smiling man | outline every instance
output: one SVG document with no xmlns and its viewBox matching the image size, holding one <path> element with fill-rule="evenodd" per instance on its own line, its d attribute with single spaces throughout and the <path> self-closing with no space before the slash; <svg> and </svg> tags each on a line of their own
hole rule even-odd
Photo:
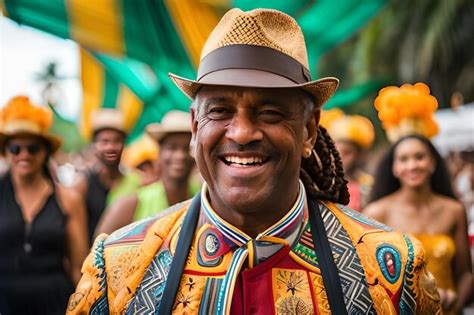
<svg viewBox="0 0 474 315">
<path fill-rule="evenodd" d="M 68 312 L 76 313 L 238 314 L 436 314 L 439 310 L 439 298 L 431 275 L 426 272 L 423 250 L 415 239 L 393 232 L 387 227 L 345 207 L 349 197 L 339 155 L 325 129 L 318 126 L 321 107 L 335 92 L 339 80 L 330 78 L 311 81 L 303 35 L 294 19 L 278 11 L 264 9 L 245 12 L 235 8 L 226 14 L 211 34 L 203 49 L 197 81 L 170 75 L 177 86 L 193 100 L 191 150 L 205 183 L 201 191 L 190 201 L 174 206 L 163 215 L 130 225 L 109 235 L 100 235 L 83 267 L 84 276 L 70 300 Z"/>
<path fill-rule="evenodd" d="M 86 203 L 88 222 L 88 234 L 90 245 L 92 245 L 94 232 L 99 221 L 107 205 L 137 189 L 140 184 L 140 178 L 138 174 L 134 172 L 123 173 L 120 169 L 120 164 L 125 142 L 126 136 L 124 117 L 121 111 L 114 109 L 101 109 L 93 114 L 91 118 L 91 122 L 93 133 L 93 148 L 96 160 L 91 168 L 87 169 L 77 182 L 75 188 L 84 199 Z"/>
</svg>

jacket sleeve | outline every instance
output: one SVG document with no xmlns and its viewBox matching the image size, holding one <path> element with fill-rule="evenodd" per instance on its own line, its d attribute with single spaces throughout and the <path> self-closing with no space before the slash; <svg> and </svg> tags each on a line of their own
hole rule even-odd
<svg viewBox="0 0 474 315">
<path fill-rule="evenodd" d="M 104 256 L 104 242 L 107 237 L 107 234 L 101 234 L 96 239 L 90 253 L 84 262 L 82 268 L 82 277 L 77 286 L 75 293 L 72 294 L 69 300 L 66 314 L 108 314 L 107 288 L 106 281 L 105 263 Z"/>
<path fill-rule="evenodd" d="M 437 288 L 436 281 L 432 274 L 427 270 L 425 254 L 424 250 L 420 242 L 413 237 L 403 235 L 408 248 L 408 258 L 406 263 L 404 284 L 402 289 L 402 293 L 400 303 L 400 310 L 402 314 L 442 314 L 441 310 L 440 297 Z"/>
</svg>

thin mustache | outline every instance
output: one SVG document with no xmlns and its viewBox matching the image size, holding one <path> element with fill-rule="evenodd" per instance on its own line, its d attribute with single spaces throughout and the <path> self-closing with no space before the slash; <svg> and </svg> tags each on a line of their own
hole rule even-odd
<svg viewBox="0 0 474 315">
<path fill-rule="evenodd" d="M 276 151 L 272 148 L 259 142 L 253 142 L 243 145 L 235 143 L 231 143 L 223 144 L 215 148 L 214 153 L 217 155 L 222 155 L 228 152 L 247 152 L 247 151 L 260 153 L 264 155 L 274 155 Z"/>
</svg>

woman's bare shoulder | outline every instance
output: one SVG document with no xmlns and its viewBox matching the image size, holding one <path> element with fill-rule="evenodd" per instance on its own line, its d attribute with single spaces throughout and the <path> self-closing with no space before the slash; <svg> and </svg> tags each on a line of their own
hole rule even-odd
<svg viewBox="0 0 474 315">
<path fill-rule="evenodd" d="M 437 194 L 434 199 L 435 199 L 435 203 L 440 205 L 445 211 L 448 211 L 457 215 L 465 215 L 465 211 L 464 207 L 462 203 L 456 199 L 449 197 L 443 195 Z"/>
<path fill-rule="evenodd" d="M 392 195 L 388 195 L 367 205 L 363 210 L 363 214 L 364 214 L 370 217 L 383 223 L 384 223 L 385 220 L 388 212 L 390 208 L 390 205 L 392 205 L 394 200 L 394 196 Z"/>
</svg>

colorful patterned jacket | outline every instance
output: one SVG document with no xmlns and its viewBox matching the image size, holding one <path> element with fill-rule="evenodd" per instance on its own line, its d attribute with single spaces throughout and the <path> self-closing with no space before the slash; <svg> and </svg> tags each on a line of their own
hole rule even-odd
<svg viewBox="0 0 474 315">
<path fill-rule="evenodd" d="M 439 297 L 433 277 L 425 269 L 425 255 L 420 243 L 412 237 L 394 232 L 389 228 L 341 205 L 330 203 L 319 204 L 335 263 L 338 269 L 348 314 L 440 314 Z M 100 234 L 82 268 L 83 276 L 69 302 L 67 314 L 156 314 L 167 278 L 184 215 L 190 205 L 188 201 L 171 208 L 163 215 L 135 223 L 115 232 L 109 236 Z M 310 225 L 306 222 L 291 248 L 285 246 L 270 258 L 252 269 L 243 271 L 235 290 L 241 297 L 233 297 L 231 313 L 247 314 L 253 312 L 257 314 L 327 314 L 331 313 L 311 239 Z M 218 293 L 232 260 L 232 250 L 213 225 L 200 219 L 174 304 L 173 314 L 216 314 L 219 307 Z"/>
</svg>

